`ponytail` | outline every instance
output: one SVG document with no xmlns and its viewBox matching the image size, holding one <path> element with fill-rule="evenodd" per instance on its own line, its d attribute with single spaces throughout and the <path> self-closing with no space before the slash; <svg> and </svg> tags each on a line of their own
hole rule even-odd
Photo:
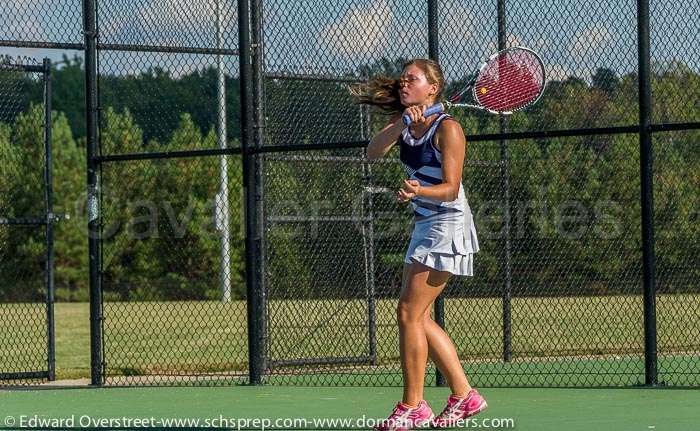
<svg viewBox="0 0 700 431">
<path fill-rule="evenodd" d="M 355 103 L 369 105 L 377 107 L 381 111 L 386 114 L 392 114 L 401 112 L 406 108 L 401 104 L 399 92 L 400 88 L 399 80 L 382 75 L 379 75 L 366 82 L 353 85 L 349 88 Z"/>
</svg>

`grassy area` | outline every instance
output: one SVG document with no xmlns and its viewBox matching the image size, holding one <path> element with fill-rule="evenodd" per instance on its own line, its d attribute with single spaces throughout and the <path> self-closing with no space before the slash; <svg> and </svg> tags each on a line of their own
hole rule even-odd
<svg viewBox="0 0 700 431">
<path fill-rule="evenodd" d="M 502 364 L 502 307 L 500 299 L 486 298 L 450 299 L 446 300 L 447 327 L 468 370 L 491 384 L 504 384 L 504 374 L 521 376 L 518 384 L 547 384 L 553 375 L 581 374 L 590 385 L 602 384 L 619 374 L 619 384 L 635 384 L 643 374 L 643 332 L 642 299 L 639 295 L 585 298 L 512 298 L 512 363 Z M 149 302 L 131 303 L 109 302 L 105 304 L 105 347 L 108 375 L 176 374 L 246 371 L 248 346 L 245 302 L 237 301 L 228 304 L 203 302 Z M 367 355 L 366 303 L 358 300 L 308 300 L 304 301 L 270 301 L 268 305 L 270 335 L 268 342 L 271 359 L 333 356 Z M 700 348 L 697 330 L 700 325 L 700 295 L 660 295 L 657 300 L 660 359 L 659 372 L 691 373 L 696 385 L 700 378 Z M 18 371 L 19 358 L 27 354 L 40 359 L 45 353 L 42 328 L 44 308 L 39 304 L 5 304 L 0 307 L 0 370 Z M 57 378 L 62 379 L 88 377 L 90 356 L 89 307 L 87 303 L 57 303 L 56 308 L 56 338 Z M 377 350 L 380 367 L 363 371 L 370 378 L 364 383 L 400 381 L 400 371 L 396 366 L 398 355 L 398 333 L 395 321 L 396 300 L 379 300 L 377 304 Z M 44 363 L 34 359 L 33 368 L 44 369 Z M 18 327 L 16 323 L 29 318 L 32 323 Z M 273 378 L 280 381 L 293 379 L 280 376 Z M 675 356 L 663 355 L 677 351 Z"/>
</svg>

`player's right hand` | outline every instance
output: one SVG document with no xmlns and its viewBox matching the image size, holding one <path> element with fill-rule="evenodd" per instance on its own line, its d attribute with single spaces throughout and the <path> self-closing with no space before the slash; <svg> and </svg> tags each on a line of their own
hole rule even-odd
<svg viewBox="0 0 700 431">
<path fill-rule="evenodd" d="M 407 107 L 402 114 L 409 116 L 411 120 L 411 123 L 423 123 L 426 119 L 423 114 L 428 107 L 428 105 L 416 105 Z"/>
</svg>

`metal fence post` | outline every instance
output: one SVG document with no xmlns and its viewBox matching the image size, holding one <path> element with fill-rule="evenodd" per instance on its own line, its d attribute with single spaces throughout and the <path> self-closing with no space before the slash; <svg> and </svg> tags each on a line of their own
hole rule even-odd
<svg viewBox="0 0 700 431">
<path fill-rule="evenodd" d="M 48 380 L 55 381 L 55 328 L 54 305 L 55 300 L 54 281 L 54 220 L 53 208 L 52 145 L 52 110 L 51 59 L 45 58 L 43 62 L 44 96 L 44 118 L 45 170 L 44 174 L 46 210 L 46 244 L 47 248 L 46 271 L 46 278 L 47 294 L 46 298 L 47 312 L 47 350 Z"/>
<path fill-rule="evenodd" d="M 249 362 L 249 375 L 250 385 L 261 385 L 264 366 L 263 330 L 264 318 L 262 314 L 264 308 L 257 276 L 258 268 L 258 251 L 256 247 L 258 243 L 257 230 L 258 219 L 255 189 L 257 181 L 255 166 L 255 158 L 251 151 L 254 145 L 253 126 L 253 109 L 249 106 L 252 102 L 252 77 L 250 29 L 250 7 L 247 0 L 238 0 L 239 31 L 240 93 L 241 123 L 241 135 L 245 209 L 244 207 L 246 232 L 245 240 L 247 303 Z"/>
<path fill-rule="evenodd" d="M 377 324 L 376 307 L 377 303 L 375 283 L 375 264 L 374 205 L 373 189 L 372 166 L 366 157 L 366 146 L 362 151 L 363 157 L 362 166 L 364 191 L 362 198 L 361 227 L 364 246 L 366 296 L 367 301 L 368 339 L 368 349 L 371 365 L 377 365 Z M 371 132 L 371 115 L 368 106 L 360 106 L 359 110 L 360 116 L 360 128 L 361 138 L 369 140 Z"/>
<path fill-rule="evenodd" d="M 512 355 L 512 338 L 511 295 L 512 270 L 511 265 L 511 251 L 512 247 L 510 229 L 511 225 L 510 206 L 510 189 L 508 144 L 504 139 L 500 139 L 500 172 L 501 188 L 504 204 L 503 208 L 504 212 L 504 259 L 503 266 L 504 282 L 502 295 L 503 343 L 503 349 L 502 356 L 504 362 L 510 362 Z M 497 14 L 498 28 L 498 50 L 502 50 L 506 48 L 507 43 L 506 22 L 506 9 L 505 0 L 498 0 L 498 10 Z M 499 125 L 501 134 L 507 133 L 508 129 L 507 118 L 503 115 L 499 115 Z"/>
<path fill-rule="evenodd" d="M 83 6 L 85 53 L 86 117 L 87 159 L 87 189 L 88 235 L 90 296 L 91 367 L 91 383 L 98 386 L 102 385 L 103 374 L 102 353 L 102 294 L 100 274 L 99 211 L 99 183 L 98 164 L 95 159 L 97 155 L 98 131 L 98 100 L 97 77 L 97 51 L 96 0 L 84 0 Z"/>
<path fill-rule="evenodd" d="M 653 218 L 653 151 L 650 127 L 651 116 L 650 49 L 649 14 L 649 0 L 638 0 L 638 56 L 639 78 L 639 122 L 641 190 L 642 228 L 642 241 L 644 312 L 645 360 L 645 384 L 652 386 L 657 385 L 657 331 L 656 324 L 655 285 L 654 223 Z"/>
<path fill-rule="evenodd" d="M 254 192 L 255 236 L 255 260 L 254 275 L 256 280 L 257 294 L 256 310 L 258 331 L 259 357 L 261 372 L 261 377 L 267 367 L 266 347 L 267 333 L 267 316 L 265 274 L 265 238 L 266 224 L 264 214 L 265 185 L 264 180 L 264 153 L 259 152 L 253 155 L 253 172 L 255 180 Z M 261 149 L 264 144 L 265 116 L 263 95 L 264 89 L 264 73 L 263 69 L 264 55 L 262 28 L 263 0 L 251 0 L 251 63 L 252 69 L 251 74 L 252 108 L 253 106 L 251 129 L 254 150 Z"/>
<path fill-rule="evenodd" d="M 228 170 L 228 155 L 221 155 L 219 159 L 219 191 L 216 196 L 216 203 L 215 214 L 217 227 L 220 231 L 221 242 L 220 246 L 221 264 L 220 274 L 221 292 L 221 302 L 228 303 L 231 299 L 231 259 L 230 244 L 231 240 L 230 231 L 229 185 Z M 219 148 L 225 150 L 228 146 L 226 95 L 226 76 L 223 56 L 220 52 L 217 56 L 217 139 Z M 223 46 L 224 30 L 222 23 L 222 17 L 221 2 L 217 0 L 215 5 L 216 9 L 216 31 L 217 49 L 221 50 Z"/>
<path fill-rule="evenodd" d="M 439 63 L 439 39 L 438 28 L 439 24 L 438 17 L 438 0 L 428 0 L 428 30 L 429 58 Z M 434 314 L 436 323 L 442 328 L 445 329 L 445 305 L 442 293 L 434 302 Z M 443 375 L 436 366 L 435 370 L 436 382 L 436 386 L 445 386 L 447 382 Z"/>
</svg>

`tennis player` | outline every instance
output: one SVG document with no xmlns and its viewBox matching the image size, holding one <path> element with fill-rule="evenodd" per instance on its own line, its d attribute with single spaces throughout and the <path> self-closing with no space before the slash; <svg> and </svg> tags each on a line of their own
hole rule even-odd
<svg viewBox="0 0 700 431">
<path fill-rule="evenodd" d="M 431 317 L 432 306 L 452 275 L 473 276 L 473 255 L 479 251 L 476 230 L 461 180 L 466 150 L 466 139 L 460 124 L 445 112 L 425 117 L 423 112 L 439 100 L 444 88 L 444 76 L 438 63 L 428 59 L 414 59 L 406 64 L 399 79 L 378 76 L 351 89 L 356 103 L 372 105 L 391 115 L 389 122 L 371 141 L 367 148 L 367 158 L 372 159 L 384 156 L 397 143 L 400 148 L 400 159 L 408 175 L 397 193 L 398 202 L 411 202 L 414 215 L 414 228 L 404 261 L 403 280 L 397 312 L 399 328 L 400 352 L 404 383 L 403 398 L 395 407 L 389 417 L 374 429 L 383 431 L 406 430 L 431 426 L 435 428 L 452 427 L 487 408 L 487 402 L 469 383 L 459 360 L 455 346 L 449 336 Z M 425 373 L 429 355 L 447 381 L 452 392 L 442 412 L 437 417 L 423 397 Z M 406 127 L 402 119 L 403 113 L 411 118 L 410 126 Z"/>
</svg>

